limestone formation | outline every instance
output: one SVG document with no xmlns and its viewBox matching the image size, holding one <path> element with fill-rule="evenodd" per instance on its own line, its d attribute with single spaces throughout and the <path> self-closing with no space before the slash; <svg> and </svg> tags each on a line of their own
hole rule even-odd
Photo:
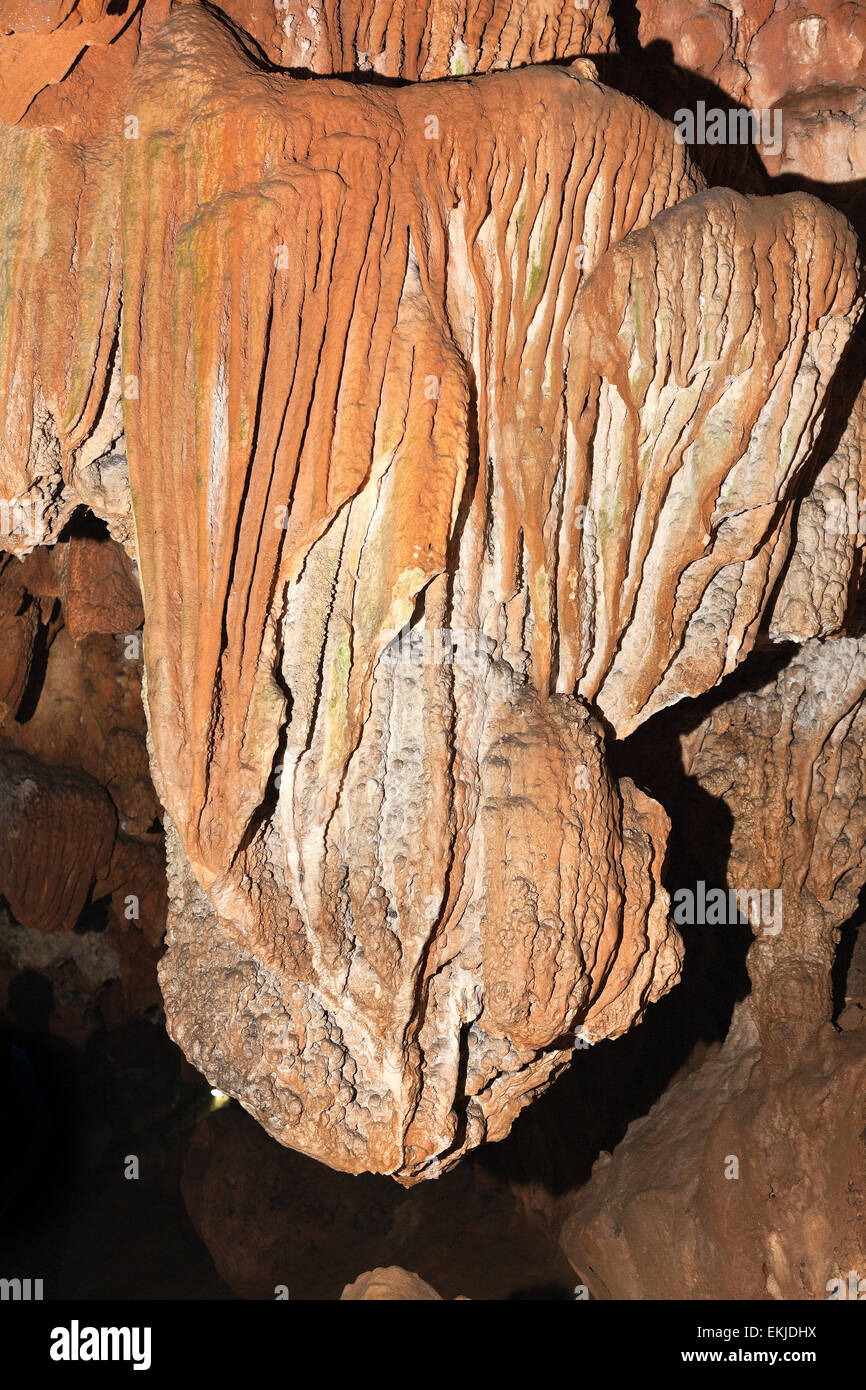
<svg viewBox="0 0 866 1390">
<path fill-rule="evenodd" d="M 575 1045 L 622 1036 L 679 980 L 683 952 L 664 884 L 668 813 L 630 777 L 612 773 L 607 752 L 662 710 L 717 686 L 769 639 L 802 643 L 842 631 L 854 608 L 865 534 L 845 510 L 862 492 L 862 407 L 852 333 L 864 305 L 860 257 L 849 221 L 801 187 L 766 198 L 708 184 L 670 122 L 599 80 L 615 34 L 606 3 L 286 4 L 65 4 L 10 7 L 0 20 L 0 158 L 4 251 L 0 300 L 0 527 L 7 558 L 0 573 L 0 623 L 10 642 L 0 695 L 15 722 L 49 642 L 56 670 L 75 670 L 74 644 L 133 635 L 144 613 L 144 695 L 152 776 L 165 821 L 170 899 L 168 949 L 159 969 L 169 1031 L 193 1063 L 279 1140 L 340 1170 L 391 1174 L 406 1185 L 445 1171 L 480 1142 L 504 1138 L 520 1110 L 570 1064 Z M 10 765 L 5 784 L 15 836 L 73 865 L 59 890 L 34 878 L 34 850 L 11 856 L 3 890 L 19 922 L 68 929 L 93 890 L 118 892 L 153 848 L 126 716 L 73 764 L 98 782 Z M 805 914 L 783 964 L 755 965 L 756 995 L 776 998 L 790 976 L 825 994 L 834 930 L 862 879 L 858 848 L 844 840 L 855 799 L 834 762 L 809 802 L 794 686 L 782 719 L 798 766 L 799 834 L 826 833 L 826 854 L 799 886 L 821 902 L 820 947 Z M 766 26 L 712 6 L 693 66 L 746 100 L 770 99 L 777 48 L 798 98 L 814 79 L 809 36 L 837 23 L 835 8 L 778 38 L 768 0 Z M 854 83 L 861 55 L 853 39 L 824 81 Z M 83 859 L 62 807 L 79 806 L 90 829 Z M 103 521 L 111 539 L 74 533 L 83 506 Z M 40 719 L 13 747 L 39 757 Z M 640 35 L 667 32 L 647 5 Z M 133 808 L 134 824 L 115 824 L 118 802 Z M 848 854 L 839 887 L 827 862 Z"/>
<path fill-rule="evenodd" d="M 866 643 L 862 637 L 806 642 L 774 676 L 720 704 L 682 739 L 686 773 L 733 812 L 727 882 L 755 934 L 747 957 L 753 992 L 739 1007 L 727 1040 L 716 1056 L 667 1092 L 647 1117 L 635 1123 L 613 1157 L 600 1162 L 566 1222 L 565 1244 L 572 1261 L 600 1296 L 635 1298 L 823 1298 L 865 1260 L 863 1119 L 866 1102 L 866 1034 L 862 1006 L 848 1010 L 844 1033 L 833 1028 L 832 969 L 842 923 L 853 916 L 866 871 L 863 744 L 866 713 Z M 646 1258 L 646 1231 L 652 1226 L 670 1231 L 682 1258 L 665 1270 Z M 697 841 L 707 831 L 691 807 L 689 832 Z M 765 912 L 769 894 L 776 895 L 777 913 Z"/>
<path fill-rule="evenodd" d="M 866 72 L 866 7 L 858 0 L 752 0 L 748 5 L 739 0 L 638 0 L 639 36 L 643 45 L 662 38 L 672 45 L 677 63 L 714 81 L 725 93 L 753 109 L 769 108 L 791 93 L 800 93 L 824 86 L 844 87 L 861 85 Z"/>
<path fill-rule="evenodd" d="M 423 81 L 571 59 L 585 53 L 603 53 L 614 48 L 614 28 L 608 0 L 527 0 L 518 6 L 507 0 L 438 0 L 424 4 L 403 0 L 382 5 L 381 0 L 337 0 L 329 4 L 309 5 L 292 0 L 229 0 L 220 8 L 270 61 L 284 68 L 328 75 L 356 73 Z"/>
<path fill-rule="evenodd" d="M 109 798 L 96 783 L 60 768 L 50 772 L 21 754 L 6 754 L 0 764 L 0 808 L 5 832 L 0 871 L 0 891 L 19 922 L 46 932 L 56 928 L 69 930 L 74 926 L 95 882 L 107 879 L 116 830 L 115 816 Z M 47 861 L 57 870 L 49 876 L 45 871 Z M 86 846 L 86 857 L 81 855 L 81 842 Z"/>
<path fill-rule="evenodd" d="M 866 875 L 866 765 L 862 756 L 866 718 L 866 643 L 862 637 L 809 642 L 794 653 L 777 676 L 755 692 L 747 691 L 724 703 L 683 740 L 684 766 L 703 788 L 726 803 L 734 814 L 727 882 L 734 890 L 753 889 L 757 883 L 781 895 L 784 913 L 779 933 L 767 929 L 761 913 L 757 913 L 756 938 L 750 950 L 751 1001 L 765 1050 L 779 1066 L 790 1066 L 832 1016 L 831 973 L 840 926 L 855 913 L 859 891 Z"/>
<path fill-rule="evenodd" d="M 660 884 L 666 821 L 641 792 L 609 781 L 594 706 L 623 734 L 663 704 L 707 688 L 746 655 L 790 545 L 790 504 L 810 459 L 826 391 L 860 305 L 855 243 L 843 220 L 801 194 L 761 206 L 731 194 L 704 194 L 669 128 L 579 73 L 515 73 L 391 93 L 322 82 L 312 90 L 262 72 L 215 21 L 184 9 L 155 38 L 139 63 L 131 96 L 142 131 L 125 164 L 125 363 L 141 381 L 125 417 L 147 625 L 148 701 L 157 783 L 171 820 L 173 928 L 162 976 L 171 1029 L 199 1066 L 284 1141 L 354 1171 L 369 1167 L 411 1179 L 506 1131 L 518 1108 L 566 1063 L 576 1027 L 592 1038 L 622 1033 L 676 977 L 679 955 Z M 245 160 L 213 184 L 213 145 L 229 121 Z M 316 212 L 314 242 L 290 238 L 302 197 Z M 207 328 L 198 340 L 165 332 L 164 317 Z M 155 382 L 181 373 L 175 411 Z M 171 106 L 178 133 L 167 146 L 159 113 Z M 538 104 L 538 125 L 506 121 Z M 454 660 L 436 659 L 444 633 Z M 703 316 L 683 323 L 694 296 Z"/>
<path fill-rule="evenodd" d="M 847 1279 L 864 1264 L 864 1147 L 862 1135 L 866 1087 L 866 1029 L 837 1034 L 826 1024 L 816 1034 L 808 1060 L 801 1054 L 785 1074 L 763 1061 L 751 1006 L 745 1000 L 723 1048 L 698 1070 L 671 1087 L 646 1117 L 636 1122 L 613 1154 L 600 1157 L 591 1180 L 576 1199 L 562 1237 L 576 1273 L 596 1298 L 635 1299 L 827 1300 L 851 1297 Z M 661 1241 L 669 1258 L 659 1258 Z"/>
<path fill-rule="evenodd" d="M 164 856 L 159 833 L 159 809 L 148 772 L 140 672 L 140 597 L 129 559 L 119 545 L 106 538 L 71 533 L 51 547 L 36 547 L 23 561 L 6 555 L 0 571 L 0 622 L 4 636 L 0 660 L 0 982 L 15 972 L 39 971 L 55 997 L 51 1030 L 76 1044 L 87 1039 L 112 1008 L 136 1016 L 157 1006 L 156 955 L 166 928 Z"/>
<path fill-rule="evenodd" d="M 347 1301 L 441 1301 L 441 1296 L 417 1275 L 396 1267 L 389 1267 L 368 1271 L 344 1289 L 341 1299 Z"/>
<path fill-rule="evenodd" d="M 640 43 L 645 46 L 667 44 L 680 71 L 707 79 L 699 94 L 709 108 L 750 110 L 766 121 L 765 137 L 759 144 L 760 159 L 768 175 L 791 186 L 809 186 L 854 217 L 862 228 L 863 180 L 866 175 L 866 5 L 857 0 L 754 0 L 745 6 L 740 0 L 638 0 Z M 658 95 L 665 101 L 667 94 L 658 87 Z"/>
</svg>

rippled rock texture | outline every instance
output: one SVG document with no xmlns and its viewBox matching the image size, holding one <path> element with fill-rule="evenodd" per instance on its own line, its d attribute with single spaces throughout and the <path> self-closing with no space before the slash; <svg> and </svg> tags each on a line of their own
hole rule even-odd
<svg viewBox="0 0 866 1390">
<path fill-rule="evenodd" d="M 161 979 L 170 1031 L 190 1059 L 282 1142 L 340 1169 L 392 1174 L 405 1184 L 439 1174 L 484 1140 L 503 1138 L 520 1110 L 569 1065 L 575 1045 L 623 1035 L 678 981 L 683 953 L 663 883 L 669 817 L 629 776 L 610 773 L 606 750 L 668 705 L 706 691 L 738 668 L 772 617 L 775 636 L 800 642 L 841 628 L 858 568 L 856 541 L 809 548 L 807 522 L 860 475 L 860 442 L 833 404 L 863 295 L 856 237 L 843 215 L 801 190 L 766 199 L 707 184 L 670 123 L 601 82 L 592 61 L 615 47 L 606 5 L 347 4 L 315 8 L 146 3 L 140 6 L 64 5 L 5 20 L 0 143 L 6 247 L 0 290 L 0 482 L 5 548 L 22 556 L 59 541 L 75 508 L 90 507 L 119 544 L 105 578 L 108 632 L 134 622 L 127 581 L 141 582 L 150 763 L 167 830 L 170 911 Z M 21 697 L 40 614 L 18 614 L 11 599 L 16 655 L 8 699 Z M 46 54 L 38 91 L 10 75 L 16 51 Z M 61 579 L 69 598 L 81 552 L 71 553 Z"/>
</svg>

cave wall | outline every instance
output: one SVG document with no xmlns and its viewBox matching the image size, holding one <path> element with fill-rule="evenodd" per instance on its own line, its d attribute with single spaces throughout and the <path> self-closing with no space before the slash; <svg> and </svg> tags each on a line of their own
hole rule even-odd
<svg viewBox="0 0 866 1390">
<path fill-rule="evenodd" d="M 0 809 L 9 832 L 0 859 L 9 969 L 53 968 L 96 903 L 109 915 L 108 937 L 76 959 L 91 987 L 120 980 L 122 1009 L 142 1014 L 155 1003 L 155 950 L 167 1028 L 192 1063 L 281 1143 L 345 1172 L 388 1174 L 407 1185 L 444 1173 L 485 1141 L 504 1140 L 519 1114 L 595 1047 L 627 1036 L 681 983 L 687 950 L 667 861 L 673 832 L 699 862 L 721 806 L 732 823 L 723 890 L 783 895 L 781 931 L 753 913 L 749 1000 L 738 1004 L 726 1043 L 678 1078 L 591 1178 L 536 1206 L 599 1297 L 711 1297 L 733 1223 L 740 1222 L 728 1297 L 818 1297 L 828 1268 L 863 1258 L 858 1137 L 864 1079 L 858 995 L 838 1022 L 833 973 L 864 882 L 861 779 L 864 354 L 860 335 L 864 6 L 852 5 L 585 4 L 286 5 L 59 2 L 0 7 L 0 274 Z M 780 113 L 780 138 L 744 148 L 682 143 L 677 104 L 701 101 Z M 647 1224 L 676 1223 L 689 1256 L 661 1287 Z M 646 755 L 659 720 L 676 733 L 677 777 Z M 751 1153 L 740 1188 L 723 1175 L 727 1153 Z M 793 1192 L 781 1224 L 768 1203 Z"/>
</svg>

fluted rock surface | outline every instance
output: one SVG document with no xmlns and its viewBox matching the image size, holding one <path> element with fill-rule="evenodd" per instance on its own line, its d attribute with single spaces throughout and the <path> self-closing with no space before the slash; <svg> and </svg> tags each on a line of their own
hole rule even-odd
<svg viewBox="0 0 866 1390">
<path fill-rule="evenodd" d="M 678 978 L 682 952 L 661 880 L 669 821 L 657 802 L 606 767 L 606 736 L 625 736 L 662 707 L 707 690 L 743 661 L 771 609 L 785 637 L 835 630 L 845 614 L 795 577 L 801 498 L 854 476 L 856 438 L 828 461 L 817 453 L 828 395 L 862 303 L 857 243 L 845 219 L 802 192 L 762 201 L 705 185 L 670 124 L 602 85 L 584 52 L 613 46 L 606 5 L 366 5 L 209 8 L 148 0 L 104 40 L 88 29 L 115 7 L 66 6 L 34 33 L 48 46 L 75 32 L 80 58 L 64 76 L 59 61 L 0 136 L 9 250 L 0 300 L 0 481 L 10 551 L 56 541 L 74 507 L 88 504 L 136 559 L 136 571 L 108 551 L 101 616 L 74 606 L 85 549 L 70 549 L 56 569 L 72 635 L 138 621 L 129 579 L 140 576 L 145 618 L 145 694 L 154 782 L 166 813 L 172 924 L 161 976 L 170 1032 L 215 1085 L 237 1097 L 274 1136 L 341 1169 L 391 1173 L 406 1183 L 439 1172 L 483 1140 L 503 1137 L 519 1110 L 570 1062 L 577 1029 L 588 1042 L 625 1033 Z M 13 612 L 16 653 L 9 699 L 20 699 L 38 619 Z M 824 557 L 842 596 L 854 570 L 853 545 Z M 410 85 L 340 79 L 364 69 Z"/>
<path fill-rule="evenodd" d="M 555 61 L 566 61 L 583 54 L 609 51 L 615 44 L 609 0 L 524 0 L 519 6 L 508 0 L 430 0 L 422 5 L 415 0 L 339 0 L 318 4 L 287 0 L 228 0 L 220 8 L 249 35 L 272 62 L 289 69 L 303 69 L 319 74 L 347 74 L 357 70 L 416 82 Z"/>
<path fill-rule="evenodd" d="M 790 509 L 859 300 L 856 248 L 845 220 L 801 194 L 763 205 L 701 187 L 670 127 L 580 70 L 518 72 L 392 92 L 323 80 L 313 85 L 263 71 L 216 20 L 186 6 L 156 35 L 138 64 L 129 100 L 141 127 L 124 169 L 124 364 L 141 386 L 124 410 L 145 606 L 148 704 L 158 786 L 171 819 L 172 933 L 162 976 L 171 1030 L 195 1061 L 282 1140 L 352 1171 L 371 1167 L 409 1180 L 506 1131 L 518 1109 L 568 1061 L 576 1026 L 592 1038 L 620 1034 L 676 979 L 680 952 L 660 881 L 667 825 L 662 811 L 627 781 L 611 782 L 592 702 L 623 733 L 660 705 L 706 688 L 745 655 L 788 550 Z"/>
<path fill-rule="evenodd" d="M 78 3 L 5 5 L 0 42 L 0 231 L 3 247 L 0 273 L 0 543 L 3 549 L 21 554 L 56 539 L 77 505 L 85 504 L 106 521 L 115 537 L 129 545 L 132 531 L 120 404 L 123 387 L 117 350 L 120 302 L 120 179 L 124 141 L 135 129 L 125 121 L 125 94 L 148 20 L 144 7 L 132 0 L 119 7 L 102 0 Z M 167 0 L 148 0 L 147 13 L 153 20 L 167 13 Z"/>
<path fill-rule="evenodd" d="M 825 393 L 852 328 L 851 306 L 859 305 L 857 244 L 845 219 L 803 194 L 764 200 L 713 189 L 661 214 L 610 251 L 581 291 L 582 350 L 576 355 L 588 380 L 575 394 L 585 405 L 579 423 L 595 457 L 586 491 L 595 546 L 584 543 L 583 565 L 562 566 L 560 613 L 570 592 L 583 590 L 583 621 L 561 637 L 563 684 L 594 700 L 620 736 L 682 695 L 699 695 L 747 656 L 790 547 L 791 500 L 803 483 L 821 423 Z"/>
<path fill-rule="evenodd" d="M 72 929 L 95 883 L 107 878 L 116 834 L 116 817 L 108 796 L 94 781 L 62 768 L 46 769 L 21 753 L 0 754 L 0 814 L 5 832 L 0 860 L 0 891 L 19 922 L 42 931 Z M 54 872 L 45 872 L 49 863 Z"/>
</svg>

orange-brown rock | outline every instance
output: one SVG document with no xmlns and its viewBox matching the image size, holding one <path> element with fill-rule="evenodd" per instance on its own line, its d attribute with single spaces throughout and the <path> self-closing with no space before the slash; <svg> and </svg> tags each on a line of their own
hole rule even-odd
<svg viewBox="0 0 866 1390">
<path fill-rule="evenodd" d="M 672 45 L 677 62 L 685 68 L 705 75 L 731 96 L 753 108 L 768 108 L 790 92 L 803 92 L 819 86 L 862 85 L 866 70 L 866 5 L 857 0 L 754 0 L 746 6 L 739 0 L 637 0 L 640 19 L 639 37 L 642 45 L 663 38 Z"/>
<path fill-rule="evenodd" d="M 110 4 L 105 0 L 81 0 L 78 4 L 17 1 L 6 6 L 5 36 L 0 36 L 0 184 L 9 193 L 0 200 L 0 239 L 4 245 L 0 284 L 0 547 L 20 553 L 56 539 L 77 505 L 85 504 L 106 521 L 115 537 L 130 546 L 132 533 L 128 479 L 122 445 L 121 392 L 135 386 L 121 380 L 118 340 L 121 271 L 119 242 L 120 176 L 123 146 L 136 130 L 126 119 L 126 91 L 143 36 L 168 10 L 167 0 Z"/>
<path fill-rule="evenodd" d="M 129 556 L 120 545 L 112 541 L 85 536 L 75 537 L 55 545 L 53 553 L 56 568 L 59 573 L 61 594 L 66 625 L 73 639 L 77 640 L 91 633 L 133 634 L 143 624 L 143 612 L 139 588 Z"/>
<path fill-rule="evenodd" d="M 122 0 L 119 4 L 110 0 L 3 0 L 0 11 L 0 119 L 12 125 L 23 117 L 39 93 L 67 76 L 90 45 L 103 48 L 113 43 L 126 28 L 141 6 L 140 0 Z"/>
<path fill-rule="evenodd" d="M 123 408 L 146 619 L 147 700 L 157 786 L 168 813 L 172 930 L 162 976 L 171 1031 L 199 1067 L 279 1138 L 340 1168 L 386 1171 L 408 1181 L 507 1130 L 516 1112 L 567 1063 L 576 1027 L 595 1038 L 620 1034 L 676 979 L 680 952 L 660 883 L 667 820 L 629 781 L 610 780 L 594 705 L 623 734 L 664 704 L 708 688 L 748 652 L 789 548 L 791 507 L 807 470 L 828 387 L 860 306 L 856 245 L 846 221 L 803 194 L 761 203 L 702 187 L 671 127 L 597 83 L 590 68 L 539 69 L 391 90 L 324 79 L 311 84 L 265 70 L 214 16 L 184 5 L 155 36 L 139 60 L 129 97 L 141 134 L 124 152 L 124 366 L 140 384 Z"/>
<path fill-rule="evenodd" d="M 141 698 L 141 661 L 134 659 L 135 641 L 104 635 L 85 636 L 77 644 L 62 625 L 51 645 L 38 689 L 38 697 L 26 720 L 0 724 L 0 747 L 22 749 L 44 763 L 55 763 L 85 772 L 108 790 L 116 806 L 123 830 L 137 837 L 146 834 L 160 811 L 149 774 Z"/>
<path fill-rule="evenodd" d="M 866 6 L 859 0 L 760 0 L 747 6 L 732 0 L 639 0 L 639 39 L 644 46 L 662 40 L 669 44 L 680 69 L 707 78 L 710 89 L 702 94 L 709 106 L 738 106 L 771 115 L 773 138 L 762 142 L 759 153 L 768 174 L 801 184 L 806 179 L 817 193 L 823 189 L 831 201 L 862 220 L 862 181 L 866 174 Z"/>
<path fill-rule="evenodd" d="M 395 1266 L 368 1271 L 352 1283 L 346 1286 L 341 1296 L 341 1301 L 441 1301 L 441 1296 L 428 1284 L 417 1275 Z"/>
<path fill-rule="evenodd" d="M 697 1071 L 669 1088 L 646 1117 L 633 1123 L 621 1145 L 598 1160 L 591 1181 L 576 1198 L 562 1237 L 574 1269 L 593 1297 L 620 1299 L 817 1300 L 847 1298 L 849 1270 L 862 1270 L 866 1256 L 863 1192 L 866 1188 L 866 1154 L 862 1138 L 866 1083 L 866 1028 L 838 1035 L 826 1024 L 815 1035 L 811 1052 L 785 1074 L 765 1065 L 749 1003 L 742 1003 L 724 1047 Z"/>
<path fill-rule="evenodd" d="M 74 534 L 52 546 L 36 548 L 22 561 L 7 555 L 0 568 L 0 600 L 7 639 L 0 649 L 0 687 L 7 692 L 0 714 L 0 801 L 2 805 L 2 848 L 0 852 L 0 915 L 5 959 L 20 970 L 40 970 L 55 989 L 59 1012 L 51 1024 L 67 1038 L 82 1043 L 112 1006 L 122 1019 L 157 1004 L 156 955 L 164 933 L 166 916 L 164 853 L 156 821 L 158 809 L 148 771 L 140 671 L 140 635 L 123 631 L 122 624 L 141 624 L 140 600 L 125 552 L 112 541 Z M 103 635 L 118 626 L 120 637 Z"/>
<path fill-rule="evenodd" d="M 833 1025 L 832 972 L 841 923 L 854 915 L 866 865 L 863 738 L 866 715 L 866 642 L 858 637 L 803 644 L 774 676 L 770 656 L 763 658 L 765 677 L 717 706 L 682 739 L 684 770 L 709 797 L 682 810 L 696 845 L 706 833 L 698 807 L 718 798 L 733 817 L 727 883 L 755 935 L 747 957 L 753 992 L 738 1008 L 722 1050 L 667 1091 L 647 1116 L 633 1124 L 619 1148 L 598 1161 L 589 1184 L 574 1200 L 564 1233 L 569 1258 L 596 1296 L 619 1298 L 735 1298 L 811 1299 L 849 1296 L 835 1286 L 866 1260 L 866 1155 L 862 1136 L 866 1088 L 866 1015 L 851 991 L 842 1033 Z M 664 1230 L 679 1258 L 660 1262 L 650 1233 Z"/>
<path fill-rule="evenodd" d="M 0 892 L 21 924 L 41 931 L 72 930 L 96 882 L 107 878 L 116 834 L 116 815 L 107 794 L 93 780 L 63 768 L 45 768 L 21 752 L 0 754 L 0 817 L 5 831 L 0 856 Z"/>
<path fill-rule="evenodd" d="M 749 655 L 762 628 L 797 642 L 840 629 L 852 604 L 861 542 L 809 539 L 835 496 L 860 487 L 860 419 L 840 407 L 839 369 L 863 301 L 856 237 L 844 217 L 802 191 L 762 200 L 706 184 L 669 123 L 602 84 L 584 53 L 614 48 L 608 5 L 468 3 L 269 5 L 108 7 L 82 0 L 37 18 L 23 5 L 0 43 L 43 45 L 45 82 L 33 91 L 7 81 L 0 149 L 8 248 L 0 291 L 0 543 L 21 555 L 48 541 L 66 620 L 48 671 L 79 671 L 70 647 L 138 627 L 137 574 L 145 612 L 145 696 L 154 782 L 166 816 L 172 926 L 162 976 L 170 1032 L 215 1086 L 237 1097 L 279 1141 L 351 1172 L 388 1172 L 407 1184 L 445 1169 L 483 1140 L 504 1137 L 517 1113 L 569 1063 L 577 1029 L 588 1042 L 624 1034 L 678 979 L 682 953 L 662 880 L 669 820 L 659 804 L 606 764 L 607 735 L 627 736 L 662 708 L 715 686 Z M 142 753 L 125 716 L 77 760 L 110 791 L 130 840 L 149 828 L 135 784 Z M 767 24 L 714 13 L 701 31 L 716 55 L 699 70 L 727 80 L 742 38 L 768 91 Z M 8 706 L 19 710 L 46 615 L 23 609 L 10 585 Z M 122 837 L 106 870 L 75 872 L 115 894 L 132 881 Z M 126 549 L 62 533 L 83 502 Z M 59 689 L 50 684 L 20 743 L 37 755 Z M 813 71 L 806 60 L 790 80 L 799 94 Z"/>
<path fill-rule="evenodd" d="M 55 634 L 55 596 L 44 592 L 44 586 L 33 579 L 36 566 L 49 578 L 49 587 L 58 588 L 52 567 L 44 565 L 45 551 L 35 551 L 23 565 L 10 554 L 0 555 L 0 727 L 19 711 L 32 675 L 33 666 L 41 641 L 47 647 Z"/>
<path fill-rule="evenodd" d="M 21 926 L 44 932 L 72 930 L 89 900 L 112 895 L 118 920 L 136 921 L 153 947 L 160 943 L 165 926 L 165 904 L 160 847 L 135 840 L 118 829 L 117 813 L 105 789 L 80 769 L 43 765 L 21 751 L 0 752 L 0 807 L 3 816 L 4 840 L 0 857 L 0 892 Z M 134 911 L 125 909 L 134 902 Z"/>
<path fill-rule="evenodd" d="M 475 475 L 477 520 L 464 526 L 466 592 L 450 621 L 483 642 L 477 660 L 451 666 L 385 649 L 429 586 L 429 634 L 449 621 L 446 572 L 470 465 L 466 357 L 480 351 L 479 391 L 502 403 L 504 418 L 490 423 L 504 542 L 517 560 L 508 441 L 516 425 L 502 382 L 545 319 L 547 335 L 564 331 L 583 273 L 573 254 L 573 217 L 584 217 L 592 257 L 664 198 L 696 187 L 679 148 L 658 121 L 578 75 L 518 72 L 454 86 L 392 93 L 323 82 L 312 87 L 257 70 L 227 32 L 202 13 L 185 8 L 159 34 L 140 63 L 131 97 L 142 129 L 125 168 L 125 360 L 142 385 L 125 414 L 145 607 L 149 710 L 158 782 L 171 818 L 174 935 L 162 977 L 172 1031 L 221 1088 L 237 1094 L 277 1136 L 340 1167 L 420 1174 L 429 1162 L 505 1132 L 518 1108 L 569 1059 L 559 1040 L 578 1024 L 619 1032 L 675 978 L 678 956 L 658 886 L 666 821 L 635 788 L 610 784 L 591 716 L 566 694 L 549 702 L 550 629 L 539 619 L 538 674 L 528 685 L 498 653 L 482 629 L 483 590 L 492 580 L 502 616 L 513 578 L 478 573 L 487 477 Z M 446 281 L 444 179 L 476 217 L 509 168 L 513 187 L 496 232 L 520 249 L 517 283 L 493 225 L 471 247 L 458 234 Z M 568 176 L 572 147 L 603 106 L 623 134 L 640 131 L 658 147 L 634 179 L 603 146 L 585 151 L 583 184 Z M 178 120 L 165 172 L 199 170 L 206 182 L 167 198 L 146 171 L 167 102 Z M 504 320 L 473 326 L 458 256 L 469 257 L 483 302 L 513 302 L 520 334 L 508 344 Z M 213 181 L 227 120 L 247 153 L 240 188 L 230 167 Z M 550 168 L 548 193 L 520 192 L 527 140 Z M 535 848 L 545 822 L 563 842 L 561 871 L 548 876 Z M 542 510 L 557 456 L 536 479 L 534 555 L 543 566 Z M 171 305 L 178 322 L 213 324 L 198 343 L 165 335 L 161 315 Z M 166 350 L 190 376 L 174 397 L 163 392 Z M 527 381 L 526 411 L 547 415 L 539 364 Z M 515 104 L 538 109 L 538 134 L 502 122 Z M 491 164 L 478 166 L 460 131 L 485 132 Z M 233 1022 L 214 1033 L 206 1019 L 219 997 Z M 267 174 L 278 148 L 294 154 L 278 181 Z M 189 254 L 215 272 L 199 285 L 188 276 Z M 279 744 L 283 746 L 276 811 L 261 816 L 274 787 Z M 317 211 L 303 242 L 294 235 L 303 208 Z M 187 415 L 191 401 L 215 402 L 198 424 Z M 531 585 L 536 612 L 547 606 L 541 574 Z M 245 314 L 238 320 L 231 287 L 244 284 Z M 238 983 L 259 980 L 254 1012 Z M 266 349 L 277 339 L 297 344 L 289 358 Z M 600 220 L 594 184 L 614 200 Z M 237 73 L 235 85 L 212 84 L 212 72 Z M 522 623 L 513 603 L 509 652 Z"/>
<path fill-rule="evenodd" d="M 132 372 L 121 375 L 118 352 L 120 165 L 124 146 L 139 136 L 127 98 L 130 77 L 142 44 L 169 13 L 169 0 L 53 0 L 8 0 L 0 17 L 0 182 L 12 192 L 0 211 L 4 258 L 0 290 L 0 341 L 6 366 L 0 373 L 0 546 L 21 553 L 57 537 L 76 506 L 83 502 L 107 522 L 113 536 L 132 548 L 129 488 L 122 446 L 121 397 L 138 389 Z M 611 47 L 614 39 L 606 0 L 559 0 L 554 10 L 538 2 L 517 13 L 505 3 L 479 6 L 466 0 L 440 0 L 424 12 L 409 3 L 393 7 L 357 0 L 320 8 L 262 0 L 229 10 L 251 48 L 284 65 L 323 73 L 371 69 L 387 77 L 423 78 L 563 59 Z"/>
<path fill-rule="evenodd" d="M 398 0 L 343 0 L 321 5 L 289 0 L 228 0 L 220 7 L 272 62 L 289 69 L 303 69 L 318 74 L 374 73 L 380 76 L 422 81 L 555 61 L 567 61 L 583 54 L 605 52 L 615 45 L 609 0 L 525 0 L 517 6 L 508 0 Z"/>
<path fill-rule="evenodd" d="M 0 688 L 9 691 L 0 714 L 0 747 L 27 752 L 41 763 L 81 770 L 110 792 L 122 831 L 136 838 L 147 836 L 160 812 L 148 770 L 145 721 L 141 701 L 141 609 L 138 588 L 125 552 L 112 541 L 74 534 L 52 546 L 36 548 L 22 562 L 8 556 L 0 569 L 0 602 L 8 638 L 0 650 Z"/>
</svg>

